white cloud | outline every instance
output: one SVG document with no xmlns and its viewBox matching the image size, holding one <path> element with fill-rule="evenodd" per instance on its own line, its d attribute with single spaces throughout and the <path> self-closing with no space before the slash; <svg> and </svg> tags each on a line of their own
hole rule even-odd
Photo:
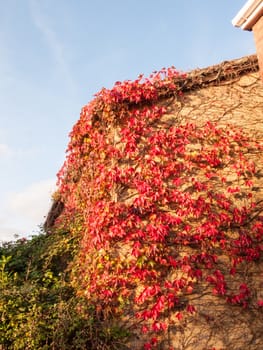
<svg viewBox="0 0 263 350">
<path fill-rule="evenodd" d="M 6 242 L 13 241 L 19 236 L 20 232 L 20 230 L 16 228 L 9 227 L 5 227 L 0 220 L 0 244 L 1 246 L 1 242 Z"/>
<path fill-rule="evenodd" d="M 30 0 L 29 4 L 32 18 L 33 22 L 36 27 L 40 32 L 44 38 L 55 60 L 58 69 L 62 74 L 67 83 L 74 92 L 76 90 L 76 86 L 73 79 L 71 74 L 69 65 L 67 61 L 64 48 L 55 31 L 52 29 L 48 20 L 41 9 L 37 0 Z"/>
<path fill-rule="evenodd" d="M 0 143 L 0 157 L 8 156 L 12 154 L 12 150 L 10 148 L 7 144 Z"/>
<path fill-rule="evenodd" d="M 55 189 L 55 182 L 52 178 L 52 180 L 46 180 L 31 184 L 31 185 L 20 192 L 11 194 L 8 201 L 8 206 L 12 211 L 18 215 L 22 215 L 23 217 L 33 221 L 41 223 L 43 220 L 44 215 L 46 215 L 50 204 L 51 196 Z"/>
<path fill-rule="evenodd" d="M 15 159 L 24 159 L 30 157 L 37 157 L 40 151 L 40 148 L 34 147 L 36 148 L 32 148 L 10 147 L 8 144 L 4 143 L 0 143 L 0 160 L 5 159 L 13 161 Z"/>
<path fill-rule="evenodd" d="M 14 238 L 14 234 L 17 234 L 22 237 L 25 236 L 29 236 L 38 230 L 39 225 L 43 223 L 51 204 L 51 197 L 56 188 L 55 184 L 56 180 L 54 179 L 49 179 L 34 183 L 19 192 L 8 193 L 5 205 L 1 213 L 0 222 L 0 241 L 6 241 Z"/>
</svg>

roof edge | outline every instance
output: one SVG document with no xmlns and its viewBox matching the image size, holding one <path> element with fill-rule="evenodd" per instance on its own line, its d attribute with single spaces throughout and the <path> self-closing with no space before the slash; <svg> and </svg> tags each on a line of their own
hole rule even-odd
<svg viewBox="0 0 263 350">
<path fill-rule="evenodd" d="M 236 27 L 241 27 L 241 29 L 251 31 L 254 25 L 263 14 L 263 4 L 262 0 L 249 0 L 241 9 L 234 18 L 233 17 L 232 24 Z"/>
</svg>

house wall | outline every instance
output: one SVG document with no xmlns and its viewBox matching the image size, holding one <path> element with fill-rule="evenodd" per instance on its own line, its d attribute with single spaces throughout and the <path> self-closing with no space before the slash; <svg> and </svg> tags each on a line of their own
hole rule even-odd
<svg viewBox="0 0 263 350">
<path fill-rule="evenodd" d="M 263 16 L 262 16 L 253 27 L 254 38 L 255 40 L 257 52 L 257 54 L 259 62 L 261 78 L 263 81 Z"/>
<path fill-rule="evenodd" d="M 253 264 L 244 264 L 240 266 L 234 278 L 229 277 L 227 283 L 233 290 L 246 281 L 249 286 L 253 286 L 252 307 L 248 309 L 226 303 L 224 299 L 213 296 L 202 283 L 191 299 L 196 307 L 197 313 L 185 318 L 179 322 L 175 318 L 176 311 L 169 313 L 169 330 L 161 338 L 160 344 L 158 349 L 162 350 L 169 349 L 171 345 L 176 350 L 207 350 L 211 349 L 224 350 L 256 350 L 261 349 L 263 342 L 262 325 L 262 311 L 257 308 L 256 300 L 263 298 L 263 259 Z M 233 73 L 233 77 L 214 86 L 202 85 L 202 80 L 198 87 L 184 93 L 180 99 L 175 98 L 165 99 L 159 103 L 167 106 L 167 113 L 161 118 L 159 126 L 162 127 L 191 122 L 195 123 L 199 128 L 208 121 L 215 122 L 222 128 L 228 128 L 229 124 L 241 129 L 251 137 L 263 142 L 263 85 L 258 72 L 248 74 L 237 76 Z M 262 152 L 253 153 L 248 150 L 246 156 L 256 163 L 256 175 L 252 190 L 256 200 L 260 201 L 263 197 L 263 156 Z M 131 349 L 142 349 L 144 341 L 142 334 L 138 334 L 138 338 L 129 344 Z M 228 262 L 226 256 L 220 255 L 218 265 L 223 271 Z"/>
<path fill-rule="evenodd" d="M 207 121 L 217 122 L 222 128 L 227 128 L 229 124 L 236 126 L 259 141 L 263 141 L 263 85 L 260 79 L 259 73 L 251 73 L 220 84 L 216 86 L 203 87 L 184 93 L 182 99 L 171 102 L 165 101 L 169 106 L 169 110 L 162 120 L 169 125 L 181 122 L 193 122 L 201 127 Z M 204 291 L 200 292 L 195 304 L 198 310 L 198 317 L 194 316 L 174 325 L 161 345 L 161 349 L 168 349 L 171 343 L 176 350 L 190 350 L 194 349 L 201 350 L 206 350 L 214 348 L 224 350 L 239 350 L 243 349 L 252 350 L 260 349 L 263 343 L 262 326 L 262 313 L 256 309 L 244 309 L 240 307 L 231 307 L 219 299 L 211 297 Z M 243 266 L 237 275 L 241 282 L 243 278 L 258 291 L 263 291 L 263 261 L 251 267 Z M 248 154 L 248 157 L 256 163 L 257 174 L 253 189 L 255 198 L 262 201 L 263 195 L 263 153 Z M 252 296 L 258 298 L 263 298 L 263 293 Z M 220 262 L 224 264 L 224 256 Z"/>
</svg>

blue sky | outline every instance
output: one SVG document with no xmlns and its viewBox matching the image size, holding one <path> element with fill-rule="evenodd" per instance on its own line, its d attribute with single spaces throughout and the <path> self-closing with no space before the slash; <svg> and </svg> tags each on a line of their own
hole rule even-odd
<svg viewBox="0 0 263 350">
<path fill-rule="evenodd" d="M 50 205 L 51 195 L 55 188 L 56 175 L 64 160 L 70 130 L 78 118 L 81 107 L 89 102 L 95 93 L 103 87 L 111 87 L 117 80 L 134 79 L 141 73 L 148 75 L 153 71 L 174 65 L 179 71 L 188 71 L 195 68 L 204 67 L 247 55 L 255 52 L 253 34 L 233 27 L 231 21 L 246 0 L 139 0 L 92 0 L 0 0 L 0 132 L 0 241 L 14 239 L 14 235 L 29 236 L 38 232 L 38 226 L 42 223 Z"/>
</svg>

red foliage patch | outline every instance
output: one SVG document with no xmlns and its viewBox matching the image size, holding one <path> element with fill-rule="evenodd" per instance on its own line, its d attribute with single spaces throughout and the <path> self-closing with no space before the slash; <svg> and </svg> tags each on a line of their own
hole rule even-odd
<svg viewBox="0 0 263 350">
<path fill-rule="evenodd" d="M 60 220 L 73 232 L 77 231 L 82 236 L 76 280 L 82 293 L 86 295 L 90 302 L 108 308 L 113 312 L 119 312 L 132 302 L 137 318 L 151 324 L 142 326 L 142 333 L 152 331 L 158 334 L 168 328 L 166 313 L 171 309 L 179 321 L 185 313 L 195 314 L 197 308 L 191 303 L 182 304 L 183 299 L 198 291 L 200 285 L 211 286 L 211 294 L 223 297 L 230 303 L 248 306 L 250 295 L 249 287 L 244 283 L 240 285 L 236 295 L 229 291 L 225 276 L 234 279 L 236 268 L 242 264 L 258 260 L 262 255 L 263 222 L 258 219 L 258 209 L 251 189 L 256 166 L 245 156 L 248 148 L 257 150 L 261 147 L 233 127 L 221 128 L 209 122 L 200 127 L 191 123 L 176 123 L 164 126 L 161 119 L 167 112 L 166 106 L 159 103 L 160 92 L 167 91 L 175 95 L 180 95 L 180 90 L 174 82 L 178 74 L 173 68 L 156 73 L 146 80 L 141 76 L 133 82 L 116 83 L 112 90 L 103 89 L 90 104 L 83 108 L 79 120 L 72 130 L 66 161 L 59 174 L 59 191 L 66 208 Z M 158 338 L 153 338 L 145 345 L 145 349 L 154 348 Z M 227 257 L 226 263 L 220 264 L 221 256 Z M 260 299 L 257 306 L 263 307 Z"/>
</svg>

